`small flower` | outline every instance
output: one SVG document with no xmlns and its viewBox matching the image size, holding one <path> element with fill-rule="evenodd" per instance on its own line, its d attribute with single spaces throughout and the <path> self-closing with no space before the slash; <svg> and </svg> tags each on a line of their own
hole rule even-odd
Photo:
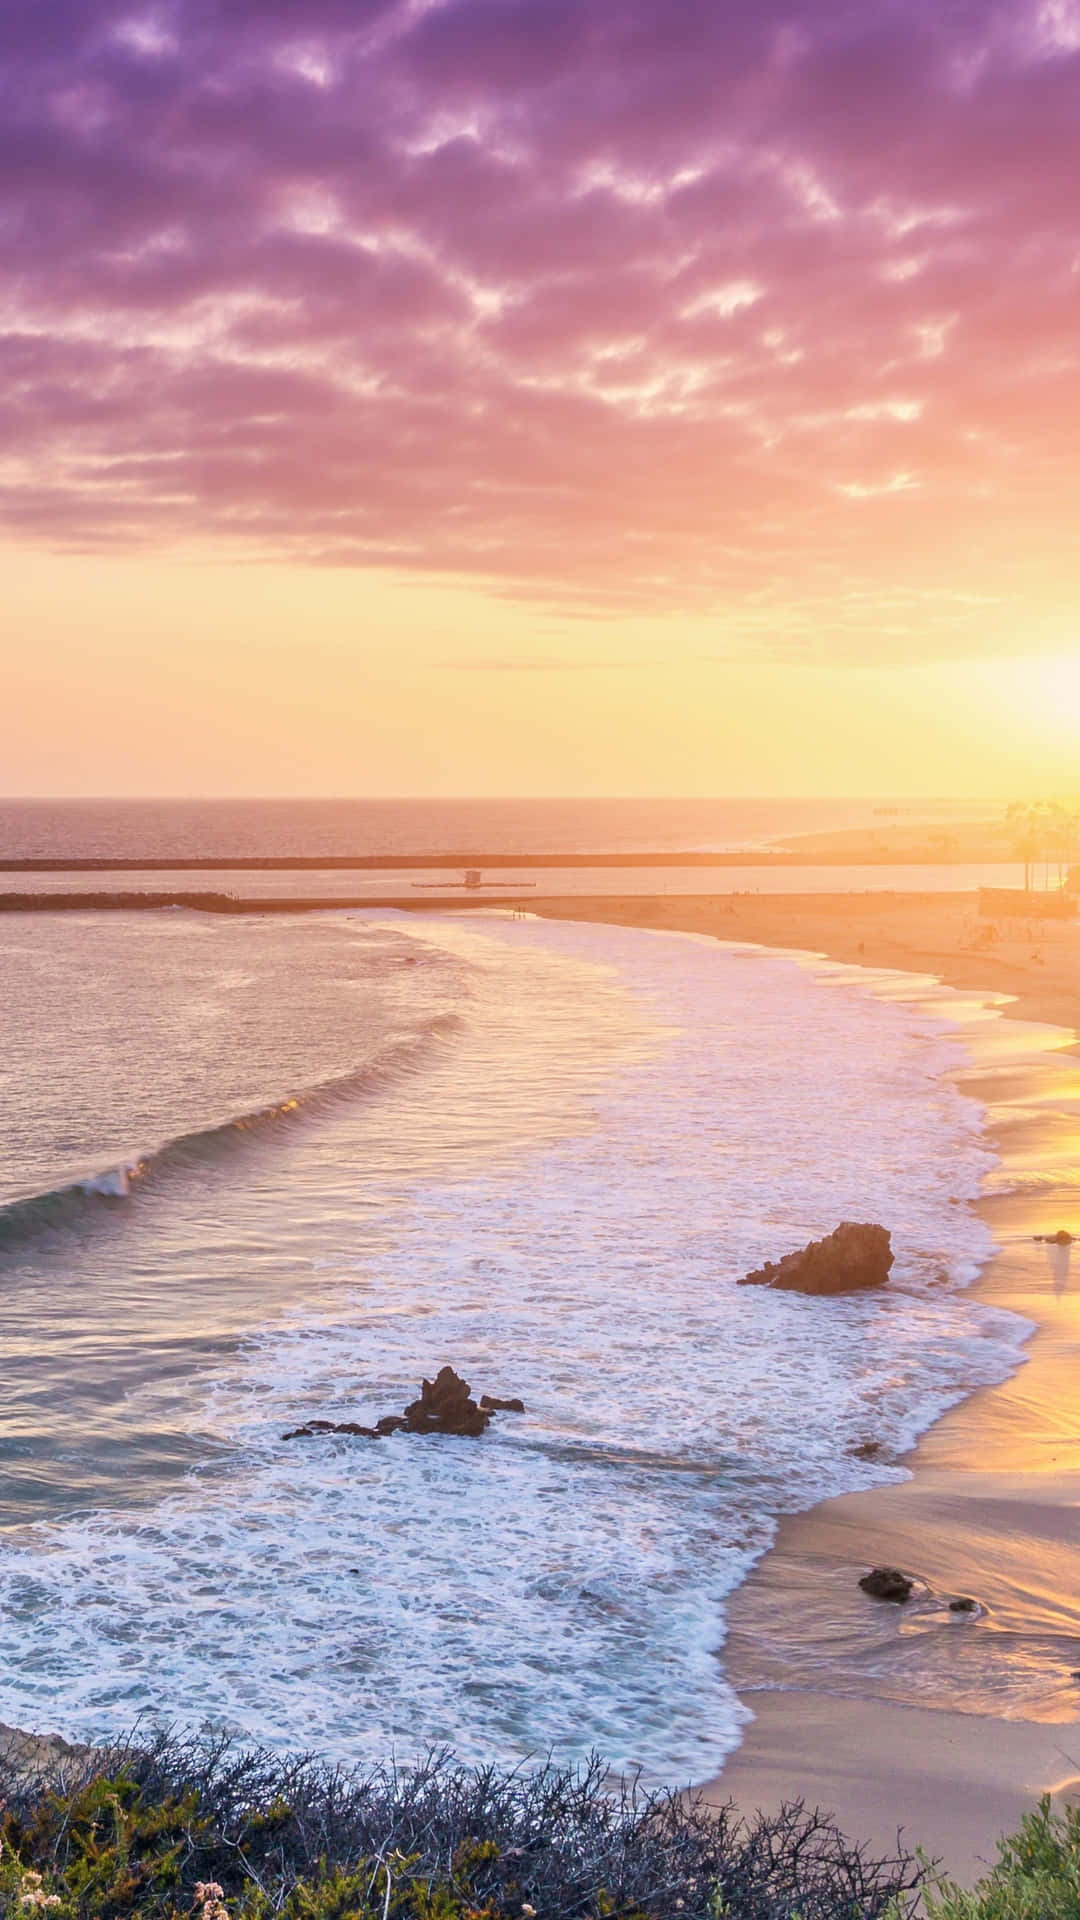
<svg viewBox="0 0 1080 1920">
<path fill-rule="evenodd" d="M 531 1904 L 523 1903 L 521 1909 L 522 1916 L 526 1916 L 526 1920 L 535 1920 L 537 1910 Z"/>
</svg>

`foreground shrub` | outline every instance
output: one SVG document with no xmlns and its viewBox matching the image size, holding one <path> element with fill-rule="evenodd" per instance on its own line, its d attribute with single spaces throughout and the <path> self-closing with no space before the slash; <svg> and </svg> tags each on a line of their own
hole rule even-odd
<svg viewBox="0 0 1080 1920">
<path fill-rule="evenodd" d="M 1050 1798 L 1045 1796 L 1036 1811 L 1025 1817 L 1017 1833 L 1000 1842 L 998 1859 L 990 1873 L 969 1892 L 943 1881 L 925 1903 L 929 1920 L 1080 1920 L 1080 1804 L 1052 1812 Z"/>
<path fill-rule="evenodd" d="M 467 1769 L 440 1755 L 415 1768 L 352 1771 L 215 1741 L 164 1739 L 116 1748 L 64 1776 L 30 1778 L 16 1764 L 0 1762 L 0 1912 L 14 1920 L 369 1920 L 736 1920 L 882 1920 L 910 1913 L 925 1870 L 906 1854 L 878 1862 L 845 1841 L 830 1822 L 798 1805 L 746 1822 L 672 1793 L 647 1794 L 627 1785 L 612 1787 L 598 1759 L 579 1769 Z"/>
</svg>

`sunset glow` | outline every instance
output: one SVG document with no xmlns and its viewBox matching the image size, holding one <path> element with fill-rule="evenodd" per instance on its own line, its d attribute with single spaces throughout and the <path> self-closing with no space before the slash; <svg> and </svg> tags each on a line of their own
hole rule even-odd
<svg viewBox="0 0 1080 1920">
<path fill-rule="evenodd" d="M 1043 1920 L 1080 1913 L 1080 1424 L 1080 1005 L 1080 0 L 6 0 L 0 82 L 0 1266 L 1 1920 L 189 1920 Z"/>
<path fill-rule="evenodd" d="M 1075 458 L 1080 268 L 1075 222 L 1080 46 L 1076 9 L 1057 5 L 714 7 L 660 0 L 351 0 L 31 6 L 18 0 L 3 81 L 4 657 L 23 717 L 11 748 L 8 790 L 549 791 L 1006 791 L 1075 788 L 1079 476 Z"/>
</svg>

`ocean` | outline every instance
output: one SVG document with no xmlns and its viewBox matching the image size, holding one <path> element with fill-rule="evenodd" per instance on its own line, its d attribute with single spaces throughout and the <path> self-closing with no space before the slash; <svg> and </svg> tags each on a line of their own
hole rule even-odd
<svg viewBox="0 0 1080 1920">
<path fill-rule="evenodd" d="M 185 912 L 5 916 L 0 925 L 0 1139 L 4 1378 L 0 1449 L 0 1719 L 85 1738 L 147 1722 L 229 1728 L 244 1737 L 348 1759 L 401 1758 L 446 1744 L 471 1761 L 589 1753 L 667 1780 L 705 1777 L 737 1743 L 746 1712 L 724 1675 L 724 1602 L 771 1540 L 780 1515 L 903 1472 L 889 1461 L 952 1402 L 1017 1365 L 1026 1323 L 978 1304 L 965 1291 L 992 1249 L 973 1203 L 994 1167 L 979 1108 L 956 1084 L 968 1030 L 932 984 L 684 936 L 481 913 L 326 912 L 284 920 L 253 911 L 224 919 Z M 739 1275 L 847 1219 L 879 1219 L 893 1230 L 895 1279 L 882 1295 L 823 1301 L 736 1287 Z M 308 1418 L 367 1422 L 398 1409 L 443 1362 L 482 1391 L 524 1399 L 480 1440 L 282 1436 Z M 135 851 L 180 851 L 147 816 Z M 115 844 L 121 827 L 98 811 L 86 828 Z M 431 846 L 453 845 L 458 821 L 429 824 Z M 67 807 L 62 851 L 86 851 Z"/>
<path fill-rule="evenodd" d="M 0 854 L 10 857 L 136 857 L 175 858 L 304 855 L 485 852 L 664 852 L 764 848 L 790 835 L 901 824 L 949 825 L 992 817 L 1002 808 L 995 800 L 907 799 L 540 799 L 499 801 L 476 799 L 73 800 L 0 799 Z"/>
</svg>

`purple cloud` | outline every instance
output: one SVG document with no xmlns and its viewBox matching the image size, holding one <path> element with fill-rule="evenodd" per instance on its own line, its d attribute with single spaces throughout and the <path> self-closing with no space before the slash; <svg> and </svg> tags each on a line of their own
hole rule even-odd
<svg viewBox="0 0 1080 1920">
<path fill-rule="evenodd" d="M 1080 276 L 1073 187 L 1080 165 L 1080 19 L 1047 4 L 716 5 L 690 0 L 228 0 L 57 0 L 47 9 L 18 0 L 5 11 L 8 54 L 0 81 L 1 516 L 20 537 L 91 548 L 217 537 L 314 564 L 390 566 L 476 578 L 507 594 L 591 612 L 722 609 L 753 649 L 897 656 L 1006 643 L 1034 582 L 1076 585 L 1071 543 L 1080 497 L 1074 454 Z"/>
</svg>

